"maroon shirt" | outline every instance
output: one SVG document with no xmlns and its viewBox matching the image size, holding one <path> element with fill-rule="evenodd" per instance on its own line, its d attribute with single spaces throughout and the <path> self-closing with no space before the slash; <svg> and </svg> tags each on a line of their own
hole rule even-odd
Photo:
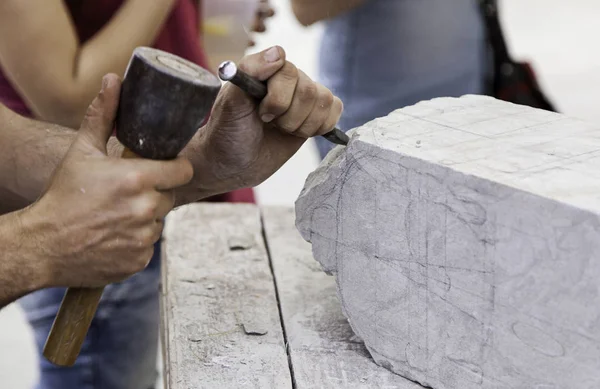
<svg viewBox="0 0 600 389">
<path fill-rule="evenodd" d="M 174 54 L 207 68 L 206 56 L 201 47 L 199 25 L 199 17 L 198 1 L 192 0 L 178 0 L 152 46 Z M 77 31 L 80 42 L 85 42 L 96 34 L 111 18 L 117 12 L 124 0 L 65 0 Z M 32 116 L 32 112 L 2 71 L 0 63 L 0 101 L 10 109 L 24 116 Z M 213 200 L 232 202 L 255 202 L 252 189 L 244 189 L 220 196 Z"/>
</svg>

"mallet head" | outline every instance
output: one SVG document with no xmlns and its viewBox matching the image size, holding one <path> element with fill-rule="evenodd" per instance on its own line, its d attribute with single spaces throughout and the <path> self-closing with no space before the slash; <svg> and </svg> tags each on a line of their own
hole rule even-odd
<svg viewBox="0 0 600 389">
<path fill-rule="evenodd" d="M 120 102 L 116 121 L 117 137 L 121 143 L 140 157 L 155 159 L 173 159 L 181 151 L 208 117 L 221 86 L 220 80 L 207 70 L 191 62 L 160 50 L 146 47 L 138 47 L 134 51 L 126 72 L 122 85 Z"/>
</svg>

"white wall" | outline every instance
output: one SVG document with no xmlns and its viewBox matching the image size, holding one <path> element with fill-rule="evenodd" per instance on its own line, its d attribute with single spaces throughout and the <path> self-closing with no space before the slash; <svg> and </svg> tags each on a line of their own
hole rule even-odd
<svg viewBox="0 0 600 389">
<path fill-rule="evenodd" d="M 543 85 L 559 110 L 568 115 L 600 123 L 600 45 L 598 41 L 600 37 L 600 1 L 593 0 L 498 0 L 502 5 L 502 15 L 512 50 L 517 57 L 530 59 L 537 69 Z"/>
</svg>

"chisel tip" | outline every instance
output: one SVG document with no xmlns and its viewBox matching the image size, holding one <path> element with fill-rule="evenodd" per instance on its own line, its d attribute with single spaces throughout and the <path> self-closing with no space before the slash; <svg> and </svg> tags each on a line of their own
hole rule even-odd
<svg viewBox="0 0 600 389">
<path fill-rule="evenodd" d="M 345 146 L 348 145 L 350 139 L 348 135 L 337 128 L 336 128 L 322 136 L 332 143 Z"/>
</svg>

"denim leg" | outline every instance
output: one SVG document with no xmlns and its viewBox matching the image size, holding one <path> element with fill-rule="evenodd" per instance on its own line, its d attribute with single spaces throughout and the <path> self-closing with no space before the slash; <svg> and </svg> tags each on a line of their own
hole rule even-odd
<svg viewBox="0 0 600 389">
<path fill-rule="evenodd" d="M 338 126 L 343 130 L 350 130 L 398 109 L 437 97 L 457 97 L 467 94 L 480 94 L 484 92 L 484 82 L 487 62 L 484 28 L 477 2 L 472 0 L 369 0 L 359 7 L 324 22 L 325 27 L 319 54 L 319 80 L 344 102 L 344 111 Z M 317 145 L 322 158 L 331 148 L 325 139 L 317 139 Z"/>
<path fill-rule="evenodd" d="M 159 318 L 158 292 L 160 277 L 160 244 L 156 245 L 153 259 L 145 270 L 120 283 L 107 286 L 77 362 L 73 367 L 65 368 L 52 365 L 42 355 L 43 347 L 64 293 L 64 288 L 55 288 L 42 290 L 22 298 L 20 302 L 33 329 L 39 358 L 40 378 L 35 389 L 153 389 L 157 377 L 156 364 L 158 340 Z"/>
</svg>

